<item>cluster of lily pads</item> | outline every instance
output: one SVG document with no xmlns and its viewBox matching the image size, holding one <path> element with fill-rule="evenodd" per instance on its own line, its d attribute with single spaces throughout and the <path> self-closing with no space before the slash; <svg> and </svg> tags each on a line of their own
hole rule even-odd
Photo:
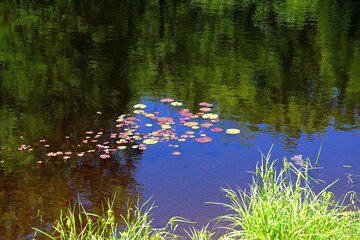
<svg viewBox="0 0 360 240">
<path fill-rule="evenodd" d="M 169 110 L 165 113 L 147 111 L 147 105 L 141 103 L 135 105 L 132 114 L 124 114 L 119 116 L 116 121 L 115 129 L 112 130 L 108 137 L 105 137 L 103 131 L 94 132 L 90 130 L 86 132 L 86 136 L 74 151 L 53 151 L 46 153 L 48 160 L 53 157 L 60 156 L 65 160 L 70 158 L 73 154 L 81 157 L 93 153 L 98 153 L 100 158 L 105 159 L 110 158 L 112 153 L 130 148 L 142 151 L 146 150 L 149 146 L 162 143 L 173 148 L 178 148 L 180 143 L 189 140 L 193 142 L 204 143 L 209 143 L 214 139 L 207 135 L 208 130 L 215 133 L 224 131 L 222 128 L 214 126 L 219 120 L 219 115 L 213 112 L 213 104 L 202 102 L 199 105 L 199 112 L 192 114 L 189 109 L 181 108 L 183 104 L 171 98 L 164 98 L 160 100 L 161 104 L 172 105 L 176 114 L 170 114 Z M 241 130 L 232 128 L 224 130 L 228 134 L 239 134 Z M 30 145 L 22 145 L 17 149 L 22 151 L 26 150 L 29 151 L 33 150 Z M 46 148 L 50 147 L 43 138 L 40 142 Z M 172 151 L 172 155 L 180 155 L 181 151 Z M 88 145 L 88 149 L 84 149 L 84 145 Z M 38 161 L 39 164 L 44 161 Z"/>
</svg>

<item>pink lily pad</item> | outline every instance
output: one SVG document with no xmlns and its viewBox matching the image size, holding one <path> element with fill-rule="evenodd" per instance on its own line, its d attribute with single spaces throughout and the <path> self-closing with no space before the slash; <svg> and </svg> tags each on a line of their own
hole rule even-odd
<svg viewBox="0 0 360 240">
<path fill-rule="evenodd" d="M 202 143 L 207 143 L 212 141 L 213 139 L 211 137 L 206 136 L 199 138 L 195 138 L 196 141 Z"/>
<path fill-rule="evenodd" d="M 207 112 L 212 110 L 212 109 L 208 107 L 205 107 L 198 109 L 203 112 Z"/>
<path fill-rule="evenodd" d="M 158 117 L 157 120 L 161 122 L 172 122 L 175 120 L 173 118 L 167 117 Z"/>
<path fill-rule="evenodd" d="M 211 123 L 204 123 L 200 125 L 203 127 L 208 128 L 214 125 Z"/>
<path fill-rule="evenodd" d="M 164 98 L 159 101 L 164 103 L 167 102 L 172 102 L 175 100 L 171 98 Z"/>
<path fill-rule="evenodd" d="M 221 128 L 216 127 L 211 129 L 210 130 L 210 131 L 215 132 L 220 132 L 224 130 Z"/>
<path fill-rule="evenodd" d="M 201 106 L 210 107 L 211 107 L 214 105 L 209 103 L 203 102 L 202 102 L 198 104 Z"/>
<path fill-rule="evenodd" d="M 138 119 L 135 117 L 128 117 L 127 120 L 130 121 L 134 121 Z"/>
<path fill-rule="evenodd" d="M 100 158 L 105 159 L 110 158 L 110 155 L 106 154 L 102 154 L 101 156 L 100 154 Z"/>
</svg>

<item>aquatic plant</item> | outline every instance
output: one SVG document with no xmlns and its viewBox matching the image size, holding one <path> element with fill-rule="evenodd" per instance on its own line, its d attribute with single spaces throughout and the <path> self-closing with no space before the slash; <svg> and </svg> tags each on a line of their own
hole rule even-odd
<svg viewBox="0 0 360 240">
<path fill-rule="evenodd" d="M 45 159 L 37 159 L 37 163 L 46 163 L 55 157 L 67 160 L 73 157 L 85 157 L 96 154 L 101 159 L 108 159 L 114 154 L 120 151 L 128 151 L 128 149 L 135 149 L 139 151 L 145 151 L 152 145 L 167 143 L 168 147 L 178 148 L 178 144 L 193 139 L 190 143 L 209 143 L 214 139 L 207 135 L 222 132 L 222 128 L 214 125 L 220 121 L 219 115 L 213 112 L 213 104 L 202 102 L 199 105 L 199 112 L 195 113 L 191 113 L 187 108 L 178 108 L 184 104 L 177 102 L 171 98 L 164 98 L 156 103 L 158 109 L 160 104 L 164 105 L 166 110 L 162 112 L 147 110 L 148 106 L 143 103 L 138 103 L 133 106 L 134 109 L 132 113 L 120 115 L 115 122 L 115 127 L 108 130 L 100 129 L 98 131 L 92 130 L 87 130 L 85 138 L 78 144 L 73 144 L 71 149 L 52 149 L 45 139 L 41 139 L 38 143 L 30 144 L 22 144 L 17 150 L 21 152 L 32 152 L 35 147 L 42 148 L 45 152 Z M 240 129 L 228 129 L 224 132 L 228 134 L 240 134 Z M 181 155 L 181 151 L 173 151 L 172 154 L 176 156 Z M 97 112 L 92 118 L 103 113 Z M 69 142 L 70 136 L 65 137 Z"/>
</svg>

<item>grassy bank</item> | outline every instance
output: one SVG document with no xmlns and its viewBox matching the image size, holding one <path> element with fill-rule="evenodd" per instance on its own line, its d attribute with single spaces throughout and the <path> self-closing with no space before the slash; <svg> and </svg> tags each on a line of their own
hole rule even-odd
<svg viewBox="0 0 360 240">
<path fill-rule="evenodd" d="M 275 169 L 274 162 L 270 162 L 270 155 L 262 156 L 262 160 L 256 167 L 251 185 L 248 190 L 241 190 L 223 189 L 231 203 L 215 203 L 230 209 L 232 213 L 218 217 L 218 221 L 223 221 L 227 225 L 226 232 L 221 239 L 310 239 L 360 239 L 360 210 L 354 205 L 355 193 L 350 192 L 340 201 L 336 201 L 333 193 L 327 189 L 332 185 L 326 187 L 318 193 L 313 192 L 310 181 L 314 183 L 308 173 L 310 164 L 300 170 L 284 158 L 282 169 Z M 55 231 L 51 234 L 38 231 L 51 239 L 176 239 L 182 238 L 173 234 L 177 222 L 187 220 L 180 218 L 172 218 L 165 227 L 159 229 L 151 226 L 152 221 L 149 216 L 152 206 L 146 207 L 150 203 L 128 210 L 127 216 L 121 216 L 125 226 L 120 228 L 116 223 L 113 208 L 113 201 L 107 201 L 107 207 L 102 217 L 87 212 L 80 202 L 76 208 L 69 208 L 67 212 L 63 213 L 53 227 Z M 188 239 L 215 239 L 213 233 L 204 228 L 199 230 L 193 229 L 187 230 Z M 349 205 L 344 205 L 345 200 L 352 203 Z"/>
</svg>

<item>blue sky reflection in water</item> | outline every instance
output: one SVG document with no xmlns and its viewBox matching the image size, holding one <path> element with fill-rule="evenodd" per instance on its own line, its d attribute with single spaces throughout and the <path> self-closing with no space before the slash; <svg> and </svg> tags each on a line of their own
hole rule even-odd
<svg viewBox="0 0 360 240">
<path fill-rule="evenodd" d="M 228 185 L 246 187 L 251 177 L 246 171 L 252 171 L 260 157 L 259 149 L 266 153 L 273 143 L 272 155 L 275 160 L 300 154 L 314 161 L 322 142 L 319 177 L 328 183 L 341 179 L 333 188 L 338 197 L 350 189 L 359 192 L 358 176 L 360 172 L 359 153 L 360 59 L 359 41 L 360 32 L 359 1 L 324 0 L 320 1 L 247 1 L 210 1 L 196 0 L 186 4 L 174 1 L 109 1 L 92 2 L 50 2 L 38 1 L 26 2 L 10 1 L 0 2 L 0 129 L 0 155 L 0 210 L 0 239 L 20 239 L 32 236 L 33 226 L 45 229 L 59 217 L 59 211 L 78 199 L 78 194 L 90 211 L 101 212 L 101 202 L 116 193 L 118 197 L 117 212 L 124 213 L 127 200 L 135 202 L 139 195 L 142 200 L 152 196 L 159 207 L 153 212 L 158 224 L 165 222 L 169 217 L 177 215 L 197 220 L 201 226 L 224 211 L 219 207 L 202 204 L 207 201 L 225 201 L 219 189 Z M 224 132 L 209 133 L 213 140 L 207 143 L 192 142 L 187 139 L 175 149 L 161 144 L 151 145 L 144 152 L 132 148 L 112 154 L 110 159 L 101 159 L 99 153 L 89 154 L 85 157 L 53 158 L 40 164 L 47 152 L 55 151 L 88 151 L 98 143 L 90 143 L 86 131 L 103 132 L 99 140 L 113 142 L 111 134 L 116 127 L 118 116 L 132 112 L 135 104 L 144 103 L 150 107 L 172 114 L 172 106 L 167 110 L 158 101 L 165 96 L 182 102 L 193 114 L 198 111 L 200 102 L 214 103 L 214 112 L 220 114 L 219 128 L 240 128 L 240 135 L 228 135 Z M 16 151 L 22 144 L 33 146 L 34 152 Z M 348 184 L 345 173 L 352 172 L 354 184 Z M 44 224 L 37 217 L 38 209 L 43 216 Z M 179 151 L 182 155 L 174 156 L 172 151 Z M 348 164 L 352 169 L 342 167 Z"/>
</svg>

